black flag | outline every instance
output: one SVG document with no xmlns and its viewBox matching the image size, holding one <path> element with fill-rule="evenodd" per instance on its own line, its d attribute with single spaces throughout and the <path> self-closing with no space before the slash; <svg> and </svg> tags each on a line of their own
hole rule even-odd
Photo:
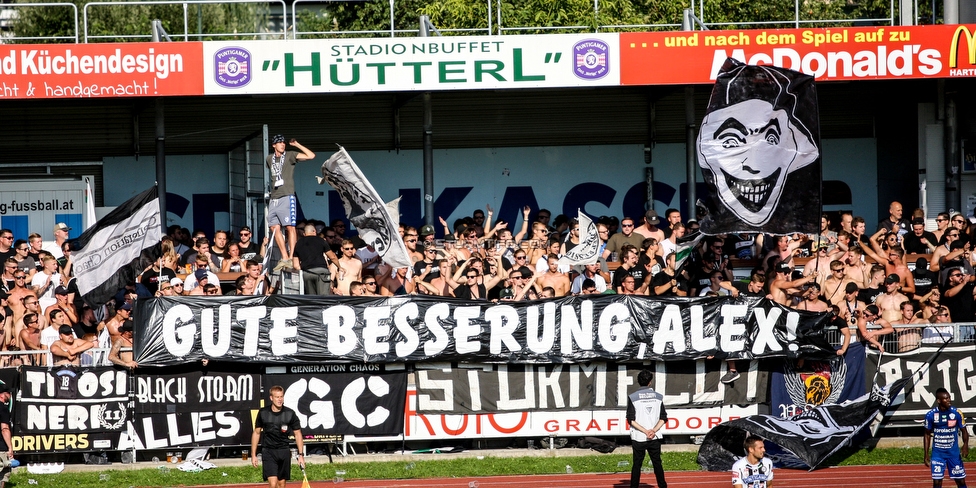
<svg viewBox="0 0 976 488">
<path fill-rule="evenodd" d="M 731 469 L 733 463 L 744 456 L 743 441 L 750 433 L 764 438 L 767 453 L 777 466 L 814 469 L 842 448 L 852 445 L 855 439 L 867 429 L 877 416 L 886 411 L 911 378 L 903 378 L 885 387 L 876 386 L 872 392 L 852 401 L 836 404 L 817 406 L 792 417 L 784 418 L 774 415 L 755 415 L 722 423 L 709 431 L 699 451 L 698 462 L 704 469 L 711 471 L 726 471 Z"/>
<path fill-rule="evenodd" d="M 140 273 L 159 256 L 159 247 L 162 235 L 157 187 L 153 187 L 126 201 L 85 231 L 76 241 L 77 250 L 75 254 L 73 268 L 81 297 L 92 306 L 103 304 Z"/>
<path fill-rule="evenodd" d="M 814 77 L 790 70 L 771 66 L 746 65 L 729 57 L 718 74 L 701 127 L 697 143 L 698 160 L 711 195 L 703 202 L 707 215 L 701 222 L 701 231 L 709 235 L 745 232 L 764 232 L 776 234 L 815 233 L 819 231 L 821 208 L 821 160 L 818 103 Z"/>
</svg>

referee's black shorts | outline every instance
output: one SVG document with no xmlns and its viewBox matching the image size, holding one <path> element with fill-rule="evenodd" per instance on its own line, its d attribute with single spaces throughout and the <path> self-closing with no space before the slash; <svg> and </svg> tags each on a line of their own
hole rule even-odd
<svg viewBox="0 0 976 488">
<path fill-rule="evenodd" d="M 282 449 L 262 449 L 263 474 L 263 478 L 266 482 L 269 478 L 274 477 L 280 480 L 290 480 L 291 451 L 287 448 Z"/>
</svg>

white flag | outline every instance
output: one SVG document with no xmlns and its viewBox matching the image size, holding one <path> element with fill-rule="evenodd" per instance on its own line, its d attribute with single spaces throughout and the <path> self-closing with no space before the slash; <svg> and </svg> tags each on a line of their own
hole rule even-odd
<svg viewBox="0 0 976 488">
<path fill-rule="evenodd" d="M 583 265 L 595 263 L 599 258 L 598 253 L 600 246 L 600 240 L 596 226 L 588 216 L 578 209 L 578 223 L 580 231 L 579 235 L 580 243 L 567 252 L 559 259 L 558 264 L 563 265 Z"/>
<path fill-rule="evenodd" d="M 89 228 L 95 224 L 97 219 L 95 212 L 94 197 L 90 182 L 86 177 L 85 204 L 84 214 L 85 222 L 85 229 Z"/>
<path fill-rule="evenodd" d="M 343 202 L 347 218 L 358 229 L 361 239 L 373 247 L 386 263 L 394 267 L 408 267 L 412 265 L 409 253 L 399 234 L 398 225 L 399 216 L 392 216 L 389 209 L 349 155 L 343 147 L 322 164 L 322 177 L 317 178 L 319 185 L 326 181 L 337 190 Z"/>
</svg>

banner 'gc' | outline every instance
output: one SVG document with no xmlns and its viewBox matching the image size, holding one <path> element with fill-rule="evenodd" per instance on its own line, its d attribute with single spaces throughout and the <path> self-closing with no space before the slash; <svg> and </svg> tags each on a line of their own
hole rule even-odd
<svg viewBox="0 0 976 488">
<path fill-rule="evenodd" d="M 267 390 L 274 386 L 281 386 L 284 390 L 284 404 L 295 411 L 301 422 L 302 434 L 306 436 L 313 435 L 352 434 L 363 436 L 378 435 L 395 435 L 403 432 L 404 420 L 402 414 L 406 399 L 407 381 L 405 372 L 372 372 L 362 373 L 277 374 L 265 376 L 263 380 Z"/>
<path fill-rule="evenodd" d="M 595 360 L 622 361 L 695 359 L 718 355 L 746 359 L 775 356 L 813 356 L 835 353 L 822 334 L 829 315 L 788 309 L 763 298 L 710 297 L 673 299 L 607 295 L 590 298 L 570 297 L 546 301 L 493 303 L 421 297 L 357 298 L 276 296 L 262 297 L 199 297 L 153 298 L 137 302 L 135 349 L 139 365 L 174 365 L 207 358 L 233 362 L 270 363 L 344 361 L 371 363 L 446 361 L 523 363 L 575 363 Z"/>
<path fill-rule="evenodd" d="M 14 441 L 14 449 L 18 451 L 85 450 L 108 448 L 115 445 L 120 435 L 124 435 L 133 412 L 128 397 L 127 372 L 111 368 L 82 368 L 64 367 L 52 369 L 37 367 L 22 367 L 20 397 L 14 413 L 19 434 Z"/>
<path fill-rule="evenodd" d="M 416 381 L 418 413 L 471 414 L 527 411 L 626 410 L 628 393 L 637 388 L 637 376 L 643 367 L 639 364 L 588 363 L 590 364 L 516 365 L 461 364 L 454 368 L 437 368 L 418 365 Z M 673 407 L 700 407 L 718 405 L 741 405 L 767 402 L 769 371 L 760 368 L 757 361 L 744 362 L 737 369 L 743 373 L 741 379 L 727 385 L 718 381 L 726 371 L 725 360 L 709 360 L 656 362 L 652 385 L 655 390 L 664 393 L 664 402 L 670 412 Z"/>
</svg>

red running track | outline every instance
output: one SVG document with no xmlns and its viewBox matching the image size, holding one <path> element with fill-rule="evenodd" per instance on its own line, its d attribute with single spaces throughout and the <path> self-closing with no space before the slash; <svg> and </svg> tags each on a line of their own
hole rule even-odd
<svg viewBox="0 0 976 488">
<path fill-rule="evenodd" d="M 547 487 L 570 488 L 629 488 L 629 473 L 610 474 L 579 474 L 524 476 L 502 476 L 471 478 L 446 478 L 399 480 L 349 480 L 336 484 L 332 481 L 311 481 L 312 488 L 436 488 L 447 487 L 468 488 L 471 481 L 477 481 L 477 488 L 542 488 Z M 779 469 L 774 471 L 774 486 L 793 488 L 820 488 L 828 486 L 871 488 L 915 488 L 932 486 L 929 468 L 919 465 L 853 466 L 826 468 L 811 472 L 796 470 Z M 668 488 L 731 488 L 731 475 L 723 472 L 667 472 Z M 641 487 L 656 487 L 653 473 L 643 473 Z M 976 475 L 976 463 L 967 463 L 967 472 Z M 301 484 L 301 479 L 289 481 L 288 486 L 298 488 Z M 238 485 L 242 488 L 259 488 L 267 484 Z M 947 479 L 942 483 L 945 488 L 955 487 L 955 483 Z M 222 488 L 235 488 L 225 484 Z"/>
</svg>

